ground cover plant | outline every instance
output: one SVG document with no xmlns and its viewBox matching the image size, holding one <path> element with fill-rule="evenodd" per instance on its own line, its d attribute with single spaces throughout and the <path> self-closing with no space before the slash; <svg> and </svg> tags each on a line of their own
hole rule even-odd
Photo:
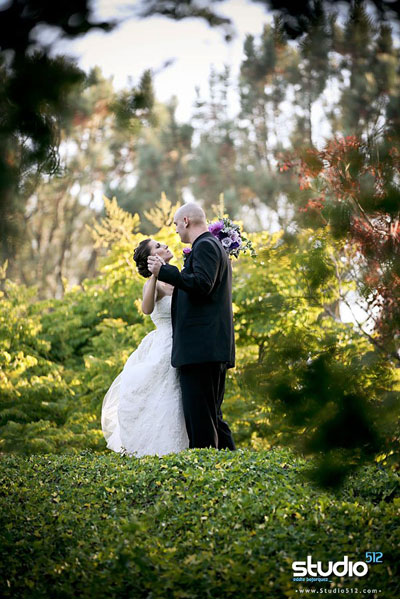
<svg viewBox="0 0 400 599">
<path fill-rule="evenodd" d="M 276 448 L 270 451 L 239 450 L 235 452 L 208 450 L 191 450 L 163 457 L 130 458 L 112 453 L 100 453 L 86 450 L 76 455 L 47 454 L 27 456 L 3 455 L 1 461 L 0 486 L 1 504 L 1 530 L 0 594 L 4 598 L 68 597 L 97 598 L 212 598 L 219 599 L 243 597 L 277 599 L 299 596 L 299 590 L 314 587 L 354 593 L 367 589 L 378 589 L 380 598 L 395 599 L 400 596 L 399 569 L 399 476 L 376 465 L 367 466 L 348 478 L 344 487 L 335 493 L 321 490 L 307 480 L 309 464 L 286 449 Z M 366 578 L 332 578 L 330 583 L 292 582 L 292 561 L 305 559 L 309 555 L 325 564 L 342 559 L 345 554 L 353 561 L 365 560 L 366 551 L 382 551 L 383 563 L 371 564 Z"/>
</svg>

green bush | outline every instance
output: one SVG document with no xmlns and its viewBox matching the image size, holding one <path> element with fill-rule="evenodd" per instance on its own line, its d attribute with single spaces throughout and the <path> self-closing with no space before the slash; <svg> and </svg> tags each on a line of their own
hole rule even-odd
<svg viewBox="0 0 400 599">
<path fill-rule="evenodd" d="M 364 467 L 357 475 L 349 477 L 344 487 L 335 494 L 321 491 L 303 479 L 309 465 L 288 450 L 220 452 L 211 450 L 191 450 L 163 457 L 129 458 L 110 453 L 104 454 L 85 451 L 77 455 L 3 456 L 0 478 L 1 528 L 0 594 L 4 599 L 69 598 L 97 599 L 146 598 L 231 599 L 236 598 L 279 599 L 299 596 L 299 588 L 353 589 L 380 589 L 379 597 L 397 599 L 400 595 L 399 570 L 399 476 L 375 466 Z M 353 561 L 365 560 L 365 551 L 382 551 L 383 563 L 371 565 L 367 577 L 359 579 L 330 577 L 331 583 L 292 582 L 292 562 L 310 556 L 325 563 L 342 559 L 345 554 Z"/>
<path fill-rule="evenodd" d="M 317 458 L 319 481 L 334 486 L 352 470 L 376 459 L 396 467 L 400 454 L 398 432 L 399 408 L 399 372 L 385 356 L 380 356 L 369 339 L 338 319 L 338 276 L 342 295 L 354 287 L 347 266 L 337 259 L 343 249 L 340 242 L 309 230 L 291 236 L 261 232 L 251 236 L 258 253 L 257 261 L 246 255 L 233 262 L 233 301 L 237 354 L 236 369 L 229 369 L 223 411 L 232 428 L 238 447 L 265 449 L 286 444 Z M 107 216 L 94 226 L 95 245 L 104 250 L 97 277 L 67 291 L 62 299 L 35 301 L 35 290 L 6 280 L 0 296 L 0 451 L 24 454 L 47 453 L 76 453 L 85 448 L 102 451 L 105 447 L 100 420 L 102 401 L 110 385 L 141 340 L 154 327 L 151 319 L 140 311 L 143 280 L 137 273 L 132 257 L 133 251 L 143 236 L 139 231 L 139 219 L 121 210 L 115 201 L 106 203 Z M 181 267 L 182 247 L 170 224 L 175 208 L 164 197 L 151 217 L 159 230 L 155 237 L 169 244 Z"/>
</svg>

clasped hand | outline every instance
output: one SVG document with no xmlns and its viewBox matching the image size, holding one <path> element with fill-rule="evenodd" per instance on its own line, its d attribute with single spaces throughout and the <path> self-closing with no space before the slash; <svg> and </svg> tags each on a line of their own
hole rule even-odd
<svg viewBox="0 0 400 599">
<path fill-rule="evenodd" d="M 154 256 L 152 256 L 154 255 L 148 256 L 147 262 L 149 271 L 155 276 L 158 277 L 159 272 L 162 265 L 167 263 L 159 256 L 157 255 Z"/>
</svg>

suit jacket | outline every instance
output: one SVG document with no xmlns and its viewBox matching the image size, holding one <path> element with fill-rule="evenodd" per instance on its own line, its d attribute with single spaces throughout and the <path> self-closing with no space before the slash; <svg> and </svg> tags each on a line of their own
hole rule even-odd
<svg viewBox="0 0 400 599">
<path fill-rule="evenodd" d="M 162 265 L 158 278 L 174 286 L 171 309 L 172 313 L 173 342 L 171 363 L 173 367 L 208 362 L 226 362 L 229 368 L 235 365 L 235 347 L 232 305 L 232 271 L 230 261 L 221 243 L 210 232 L 204 232 L 193 242 L 191 252 L 186 259 L 184 267 L 180 272 L 177 267 L 170 265 Z"/>
</svg>

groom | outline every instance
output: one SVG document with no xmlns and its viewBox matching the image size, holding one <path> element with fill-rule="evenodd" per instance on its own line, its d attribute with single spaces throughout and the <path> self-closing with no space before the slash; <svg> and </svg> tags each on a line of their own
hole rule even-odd
<svg viewBox="0 0 400 599">
<path fill-rule="evenodd" d="M 172 366 L 178 369 L 184 413 L 190 448 L 214 447 L 220 449 L 236 449 L 229 426 L 222 418 L 221 405 L 224 398 L 226 369 L 234 366 L 235 350 L 232 307 L 232 274 L 230 262 L 222 245 L 208 230 L 205 214 L 201 207 L 194 203 L 187 203 L 175 213 L 174 224 L 182 242 L 192 244 L 192 248 L 186 259 L 184 267 L 181 272 L 175 266 L 164 264 L 158 256 L 148 256 L 148 268 L 159 280 L 174 285 L 171 310 L 173 331 Z"/>
</svg>

